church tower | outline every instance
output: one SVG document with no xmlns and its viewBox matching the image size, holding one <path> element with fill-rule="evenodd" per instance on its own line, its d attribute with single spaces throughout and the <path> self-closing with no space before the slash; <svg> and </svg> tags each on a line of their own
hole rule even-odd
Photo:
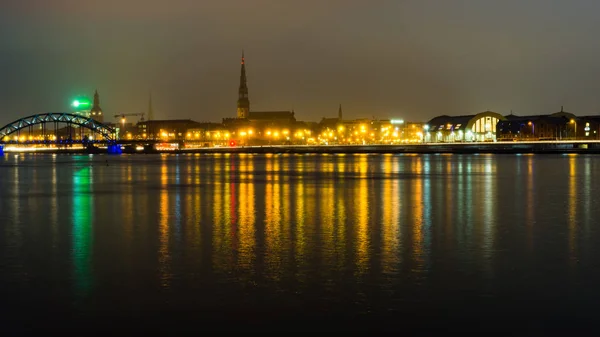
<svg viewBox="0 0 600 337">
<path fill-rule="evenodd" d="M 95 120 L 99 122 L 103 122 L 103 114 L 99 104 L 99 95 L 96 89 L 94 96 L 93 105 L 90 111 L 90 117 Z"/>
<path fill-rule="evenodd" d="M 342 119 L 342 106 L 340 103 L 338 113 L 338 118 L 341 123 Z"/>
<path fill-rule="evenodd" d="M 250 105 L 248 97 L 248 92 L 246 76 L 245 63 L 244 54 L 242 50 L 241 67 L 241 72 L 239 90 L 239 94 L 237 104 L 237 118 L 248 118 L 249 116 Z"/>
</svg>

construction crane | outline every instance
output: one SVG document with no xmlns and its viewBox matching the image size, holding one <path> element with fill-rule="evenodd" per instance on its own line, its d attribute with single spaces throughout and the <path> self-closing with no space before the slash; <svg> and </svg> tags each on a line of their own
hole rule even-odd
<svg viewBox="0 0 600 337">
<path fill-rule="evenodd" d="M 141 119 L 140 119 L 143 123 L 145 113 L 126 113 L 128 114 L 122 113 L 124 114 L 120 114 L 114 115 L 114 118 L 121 118 L 121 121 L 124 127 L 126 121 L 126 117 L 131 116 L 141 116 Z"/>
</svg>

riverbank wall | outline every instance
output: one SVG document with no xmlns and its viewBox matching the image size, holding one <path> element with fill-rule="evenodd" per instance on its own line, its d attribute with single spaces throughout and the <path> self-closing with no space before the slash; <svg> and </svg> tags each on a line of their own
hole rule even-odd
<svg viewBox="0 0 600 337">
<path fill-rule="evenodd" d="M 591 154 L 600 154 L 600 141 L 574 141 L 568 142 L 563 141 L 559 142 L 500 142 L 478 143 L 438 143 L 395 145 L 333 145 L 311 146 L 260 146 L 212 147 L 172 150 L 154 150 L 148 147 L 141 151 L 124 148 L 122 153 L 129 154 L 142 154 L 161 153 L 188 154 L 203 153 L 207 154 L 216 153 L 277 154 L 281 153 L 300 154 L 358 154 L 363 153 L 382 154 L 386 153 L 425 154 L 447 153 L 466 154 L 488 153 L 493 154 L 516 154 L 520 153 L 547 154 L 562 154 L 566 153 Z M 11 150 L 5 149 L 5 153 L 53 153 L 108 154 L 106 149 L 97 148 L 89 149 L 71 149 L 67 148 L 35 150 L 25 149 L 21 151 L 17 148 L 12 147 Z"/>
</svg>

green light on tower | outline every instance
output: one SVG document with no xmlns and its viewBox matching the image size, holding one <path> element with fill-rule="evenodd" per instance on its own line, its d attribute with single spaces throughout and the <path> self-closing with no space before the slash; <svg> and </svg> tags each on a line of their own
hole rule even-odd
<svg viewBox="0 0 600 337">
<path fill-rule="evenodd" d="M 79 97 L 74 100 L 73 101 L 71 105 L 76 109 L 79 110 L 86 110 L 90 109 L 90 107 L 91 103 L 89 99 L 85 97 Z"/>
</svg>

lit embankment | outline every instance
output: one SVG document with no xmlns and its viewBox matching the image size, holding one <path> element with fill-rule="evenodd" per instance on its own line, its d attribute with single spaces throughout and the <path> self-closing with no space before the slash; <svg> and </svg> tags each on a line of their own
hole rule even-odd
<svg viewBox="0 0 600 337">
<path fill-rule="evenodd" d="M 46 147 L 4 146 L 4 152 L 22 153 L 27 152 L 52 153 L 107 153 L 118 154 L 122 153 L 115 147 L 120 146 L 123 153 L 129 154 L 168 153 L 178 154 L 193 153 L 293 153 L 303 154 L 368 153 L 401 153 L 424 154 L 449 153 L 494 153 L 498 154 L 523 153 L 565 153 L 600 154 L 600 141 L 534 141 L 528 142 L 442 143 L 409 144 L 397 145 L 281 145 L 259 146 L 237 146 L 181 148 L 176 143 L 169 147 L 155 145 L 141 146 L 131 146 L 115 145 L 110 149 L 103 147 L 91 150 L 82 146 L 75 146 L 66 148 Z"/>
<path fill-rule="evenodd" d="M 236 147 L 211 147 L 191 149 L 185 149 L 168 152 L 189 153 L 417 153 L 496 153 L 500 154 L 507 153 L 600 153 L 600 141 L 571 141 L 567 142 L 558 141 L 554 142 L 497 142 L 475 143 L 439 143 L 392 145 L 340 145 L 306 146 L 258 146 Z"/>
</svg>

